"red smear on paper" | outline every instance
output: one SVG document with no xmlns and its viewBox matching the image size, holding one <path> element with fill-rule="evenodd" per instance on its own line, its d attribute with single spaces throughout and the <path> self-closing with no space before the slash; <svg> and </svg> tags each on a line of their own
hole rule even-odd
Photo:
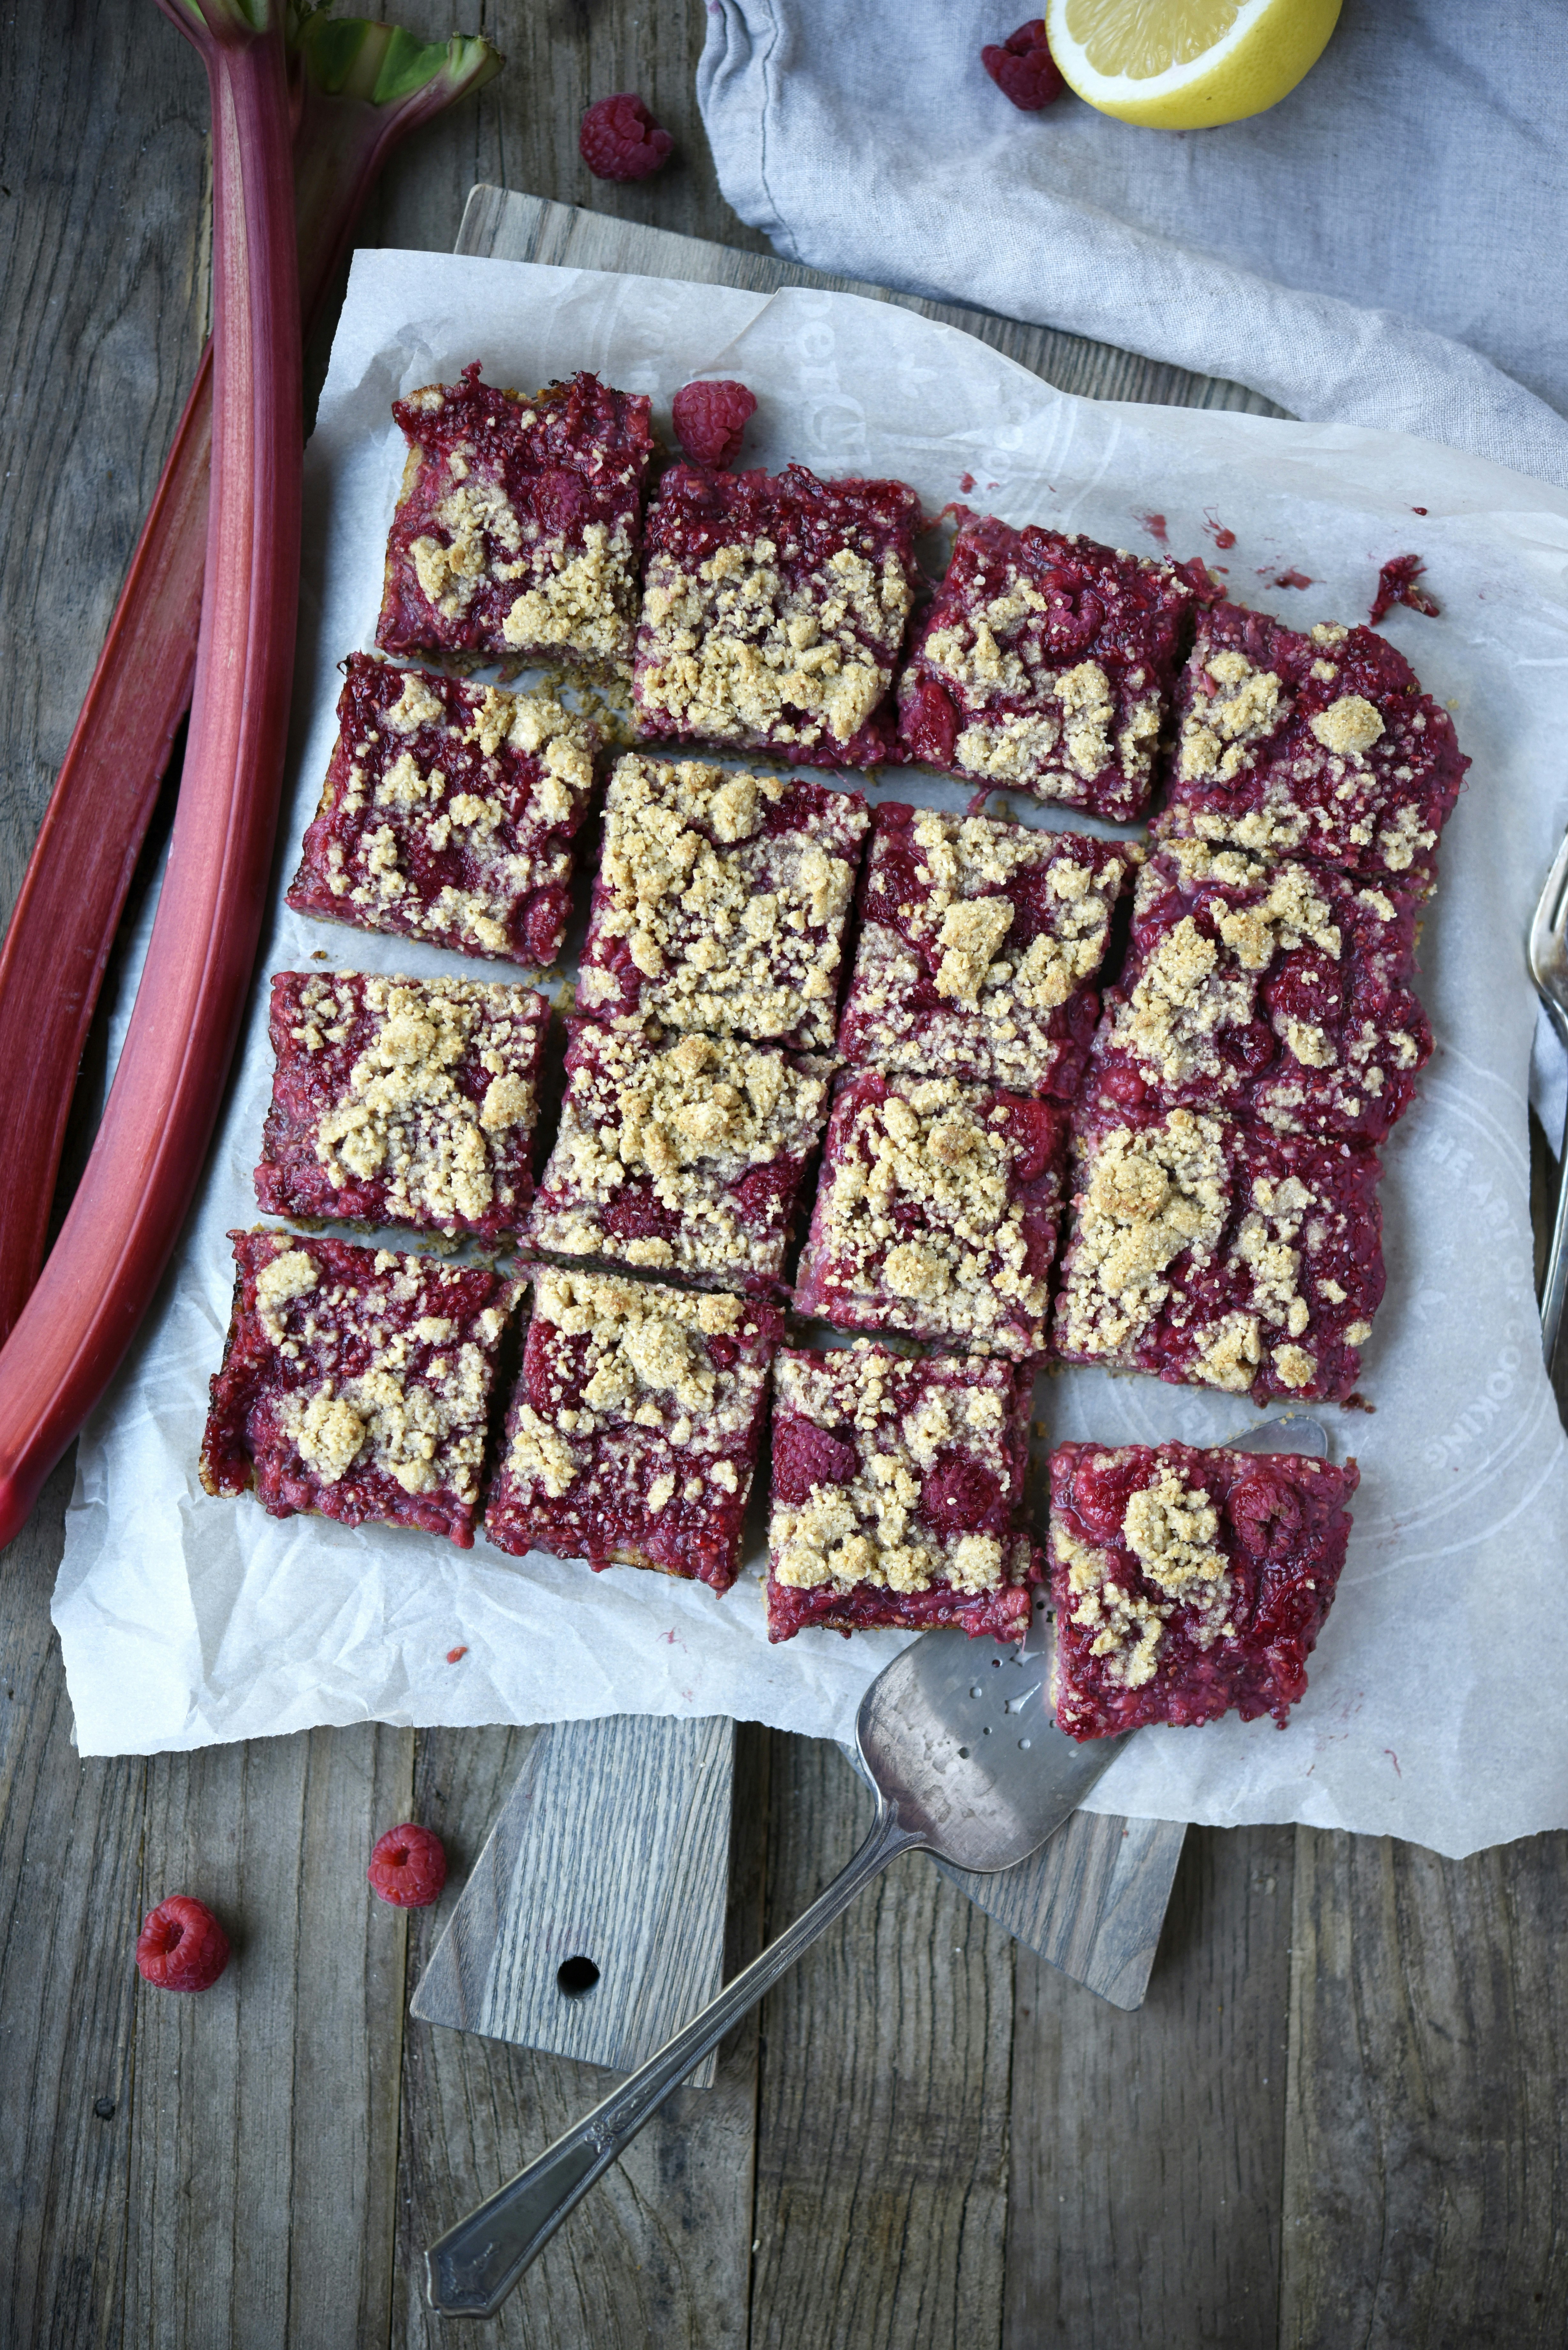
<svg viewBox="0 0 1568 2350">
<path fill-rule="evenodd" d="M 467 1645 L 454 1647 L 446 1653 L 446 1661 L 450 1664 L 455 1664 L 469 1652 Z"/>
<path fill-rule="evenodd" d="M 1217 550 L 1227 550 L 1236 546 L 1236 534 L 1222 525 L 1212 510 L 1205 510 L 1204 528 L 1213 538 Z"/>
<path fill-rule="evenodd" d="M 1296 569 L 1291 569 L 1274 577 L 1272 583 L 1275 587 L 1303 589 L 1309 588 L 1314 583 L 1311 577 Z"/>
<path fill-rule="evenodd" d="M 1164 514 L 1156 512 L 1149 512 L 1135 516 L 1144 529 L 1160 545 L 1168 544 L 1167 522 Z"/>
</svg>

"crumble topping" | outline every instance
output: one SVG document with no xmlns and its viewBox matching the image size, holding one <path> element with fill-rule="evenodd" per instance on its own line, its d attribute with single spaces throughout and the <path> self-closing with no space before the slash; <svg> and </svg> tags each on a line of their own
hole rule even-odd
<svg viewBox="0 0 1568 2350">
<path fill-rule="evenodd" d="M 1341 697 L 1309 720 L 1310 730 L 1320 743 L 1334 754 L 1358 761 L 1386 732 L 1383 718 L 1376 708 L 1363 697 L 1355 693 Z"/>
<path fill-rule="evenodd" d="M 1229 648 L 1211 653 L 1205 666 L 1219 691 L 1204 702 L 1195 702 L 1182 723 L 1179 772 L 1183 782 L 1208 778 L 1228 783 L 1250 764 L 1251 746 L 1273 733 L 1292 707 L 1277 674 L 1256 669 L 1239 650 Z"/>
<path fill-rule="evenodd" d="M 904 567 L 895 551 L 844 546 L 804 577 L 780 569 L 776 540 L 761 536 L 748 546 L 722 546 L 690 571 L 664 553 L 650 558 L 643 605 L 643 655 L 638 672 L 638 704 L 655 727 L 722 742 L 817 744 L 825 735 L 842 747 L 862 729 L 886 694 L 913 598 Z"/>
<path fill-rule="evenodd" d="M 542 1005 L 524 989 L 456 981 L 417 982 L 346 973 L 306 977 L 295 996 L 291 1039 L 311 1056 L 347 1042 L 358 1020 L 369 1014 L 375 1029 L 349 1069 L 336 1107 L 323 1109 L 314 1125 L 313 1150 L 334 1191 L 376 1180 L 389 1217 L 449 1226 L 483 1221 L 496 1201 L 498 1170 L 510 1167 L 512 1128 L 531 1126 L 535 1107 L 532 1074 L 537 1055 Z M 477 1099 L 458 1080 L 470 1063 L 488 1080 Z"/>
<path fill-rule="evenodd" d="M 625 666 L 629 642 L 629 619 L 637 605 L 637 550 L 629 529 L 620 525 L 612 532 L 605 523 L 591 523 L 584 529 L 582 548 L 570 553 L 558 545 L 541 547 L 533 555 L 534 582 L 513 600 L 502 621 L 502 634 L 508 648 L 534 654 L 575 653 L 607 667 Z"/>
<path fill-rule="evenodd" d="M 923 1484 L 943 1452 L 969 1457 L 994 1473 L 1002 1462 L 1003 1435 L 1013 1414 L 1012 1373 L 1002 1366 L 977 1361 L 935 1368 L 867 1347 L 831 1357 L 781 1352 L 774 1371 L 776 1408 L 836 1429 L 848 1426 L 855 1431 L 854 1469 L 844 1483 L 814 1484 L 803 1503 L 774 1502 L 770 1524 L 771 1575 L 794 1590 L 865 1585 L 898 1594 L 924 1593 L 939 1583 L 967 1595 L 981 1594 L 1019 1579 L 1019 1544 L 983 1531 L 948 1532 L 922 1513 Z"/>
<path fill-rule="evenodd" d="M 618 1256 L 634 1266 L 675 1268 L 698 1278 L 776 1276 L 782 1268 L 789 1198 L 826 1116 L 828 1066 L 763 1047 L 687 1034 L 670 1044 L 652 1034 L 583 1029 L 573 1038 L 560 1129 L 529 1226 L 535 1243 L 567 1253 Z M 677 1222 L 673 1234 L 622 1232 L 604 1214 L 624 1195 L 629 1184 L 641 1184 Z M 767 1209 L 749 1213 L 736 1191 L 753 1168 L 771 1168 L 793 1159 L 796 1171 L 768 1197 Z"/>
<path fill-rule="evenodd" d="M 615 1003 L 625 983 L 607 964 L 618 942 L 643 983 L 637 993 L 670 1024 L 765 1039 L 797 1035 L 804 1045 L 830 1045 L 843 933 L 852 894 L 858 846 L 868 821 L 862 800 L 768 775 L 738 775 L 696 762 L 664 764 L 628 754 L 617 763 L 607 799 L 604 848 L 578 999 L 585 1013 Z M 784 830 L 768 827 L 767 812 L 782 803 L 799 806 L 798 822 Z"/>
<path fill-rule="evenodd" d="M 1091 1154 L 1088 1187 L 1079 1201 L 1071 1254 L 1064 1270 L 1063 1309 L 1064 1339 L 1075 1351 L 1096 1356 L 1122 1352 L 1155 1317 L 1170 1295 L 1167 1269 L 1186 1250 L 1203 1262 L 1218 1246 L 1229 1210 L 1230 1193 L 1222 1130 L 1217 1120 L 1179 1109 L 1158 1125 L 1141 1129 L 1121 1127 L 1108 1133 Z"/>
<path fill-rule="evenodd" d="M 928 1334 L 962 1333 L 971 1343 L 1020 1352 L 1036 1343 L 1048 1299 L 1048 1248 L 1041 1249 L 1043 1218 L 1053 1232 L 1054 1211 L 1030 1197 L 1014 1174 L 1020 1147 L 1009 1128 L 1012 1105 L 950 1079 L 852 1079 L 837 1097 L 797 1300 L 803 1310 L 822 1310 L 833 1321 L 869 1310 L 893 1326 Z"/>
</svg>

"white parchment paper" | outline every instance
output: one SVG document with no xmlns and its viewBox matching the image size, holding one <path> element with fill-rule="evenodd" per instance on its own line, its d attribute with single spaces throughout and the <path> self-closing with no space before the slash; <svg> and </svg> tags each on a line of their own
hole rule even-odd
<svg viewBox="0 0 1568 2350">
<path fill-rule="evenodd" d="M 403 1530 L 344 1527 L 202 1495 L 195 1469 L 209 1378 L 221 1356 L 233 1279 L 226 1229 L 256 1220 L 251 1178 L 270 1086 L 265 982 L 325 947 L 334 965 L 423 975 L 474 967 L 430 949 L 295 917 L 280 902 L 330 754 L 340 658 L 372 642 L 384 540 L 405 453 L 388 402 L 478 358 L 489 380 L 526 388 L 585 367 L 654 399 L 657 417 L 693 374 L 735 375 L 759 394 L 746 462 L 892 473 L 914 484 L 933 511 L 960 494 L 1016 523 L 1043 519 L 1137 548 L 1156 543 L 1226 566 L 1231 592 L 1300 625 L 1364 617 L 1381 561 L 1414 547 L 1444 617 L 1396 612 L 1386 628 L 1453 713 L 1473 768 L 1443 845 L 1441 890 L 1423 930 L 1420 985 L 1438 1041 L 1418 1103 L 1388 1145 L 1383 1197 L 1389 1285 L 1361 1379 L 1375 1412 L 1325 1412 L 1364 1472 L 1349 1561 L 1303 1704 L 1283 1733 L 1268 1722 L 1145 1732 L 1100 1783 L 1097 1809 L 1220 1824 L 1287 1820 L 1398 1834 L 1452 1854 L 1568 1822 L 1561 1693 L 1568 1679 L 1568 1451 L 1541 1366 L 1532 1292 L 1525 1085 L 1534 1009 L 1521 954 L 1530 906 L 1568 816 L 1568 495 L 1517 473 L 1399 435 L 1068 398 L 971 338 L 887 305 L 794 288 L 774 295 L 411 252 L 358 255 L 306 470 L 306 567 L 288 805 L 246 1043 L 198 1203 L 156 1310 L 83 1442 L 55 1606 L 82 1752 L 148 1752 L 372 1718 L 404 1724 L 521 1722 L 620 1711 L 732 1714 L 815 1735 L 846 1736 L 860 1692 L 900 1638 L 808 1633 L 771 1649 L 754 1574 L 726 1597 L 649 1574 L 456 1548 Z M 1254 1414 L 1230 1398 L 1078 1369 L 1042 1380 L 1035 1406 L 1054 1439 L 1218 1440 Z M 960 806 L 955 785 L 889 774 L 879 793 Z"/>
</svg>

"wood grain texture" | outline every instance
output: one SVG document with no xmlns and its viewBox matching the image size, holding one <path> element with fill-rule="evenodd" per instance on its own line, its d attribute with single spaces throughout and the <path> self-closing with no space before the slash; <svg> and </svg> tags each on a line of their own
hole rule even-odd
<svg viewBox="0 0 1568 2350">
<path fill-rule="evenodd" d="M 1305 2350 L 1559 2350 L 1568 2333 L 1568 1835 L 1537 1836 L 1453 1862 L 1397 1841 L 1299 1831 L 1296 1836 L 1289 2105 L 1285 2166 L 1282 2343 Z"/>
<path fill-rule="evenodd" d="M 566 2222 L 504 2307 L 487 2340 L 551 2350 L 701 2350 L 746 2342 L 756 2037 L 742 2029 L 722 2046 L 713 2089 L 681 2089 Z M 514 2173 L 606 2093 L 609 2076 L 588 2066 L 410 2020 L 405 2038 L 403 2115 L 391 2341 L 434 2345 L 451 2337 L 424 2303 L 422 2248 L 446 2227 Z M 477 1855 L 535 1732 L 432 1731 L 422 1736 L 414 1799 L 417 1815 L 439 1830 L 459 1867 Z M 744 1963 L 756 1941 L 760 1914 L 761 1740 L 742 1734 L 737 1777 L 729 1963 Z M 411 1970 L 419 1972 L 442 1925 L 445 1905 L 410 1918 Z"/>
<path fill-rule="evenodd" d="M 1004 2350 L 1129 2350 L 1146 2341 L 1171 2350 L 1272 2350 L 1278 2335 L 1279 2211 L 1285 2106 L 1293 1830 L 1190 1830 L 1147 2000 L 1137 2016 L 1117 2014 L 1026 1953 L 1019 1954 L 1013 2055 Z"/>
<path fill-rule="evenodd" d="M 627 1716 L 553 1725 L 533 1741 L 410 2006 L 414 2017 L 623 2072 L 635 2070 L 718 1993 L 722 1979 L 734 1743 L 733 1722 Z M 588 1960 L 599 1971 L 590 1987 L 563 1993 L 557 1973 L 571 1959 Z M 691 2086 L 711 2086 L 717 2058 L 711 2055 L 691 2078 Z"/>
<path fill-rule="evenodd" d="M 1010 1937 L 940 1877 L 924 1854 L 897 1860 L 763 2002 L 757 2122 L 755 2237 L 751 2340 L 753 2349 L 966 2350 L 996 2344 L 1002 2281 L 1013 1947 Z M 857 1774 L 831 1746 L 774 1734 L 769 1835 L 768 1931 L 771 1939 L 845 1864 L 870 1825 L 871 1798 Z"/>
<path fill-rule="evenodd" d="M 1144 2000 L 1187 1830 L 1184 1824 L 1079 1813 L 1068 1821 L 1039 1853 L 1015 1868 L 983 1877 L 939 1861 L 939 1871 L 1033 1952 L 1118 2008 L 1135 2010 Z"/>
<path fill-rule="evenodd" d="M 138 1988 L 125 2316 L 127 2342 L 224 2345 L 349 2343 L 385 2333 L 397 2147 L 399 2071 L 407 1915 L 367 1896 L 364 1862 L 380 1827 L 411 1816 L 413 1734 L 370 1726 L 156 1758 L 148 1767 L 141 1906 L 180 1889 L 208 1901 L 228 1927 L 235 1954 L 223 1978 L 199 2000 Z"/>
</svg>

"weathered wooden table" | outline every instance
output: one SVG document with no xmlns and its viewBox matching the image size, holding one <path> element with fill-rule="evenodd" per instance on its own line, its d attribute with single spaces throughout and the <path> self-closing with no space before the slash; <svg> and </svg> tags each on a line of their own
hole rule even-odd
<svg viewBox="0 0 1568 2350">
<path fill-rule="evenodd" d="M 1073 2345 L 1073 2350 L 1561 2345 L 1568 2338 L 1568 1990 L 1557 1958 L 1568 1918 L 1568 1836 L 1542 1837 L 1457 1864 L 1391 1842 L 1265 1828 L 1189 1834 L 1147 2005 L 1122 2014 L 1026 1953 L 917 1856 L 898 1865 L 725 2051 L 712 2091 L 685 2091 L 576 2214 L 485 2338 L 549 2345 Z M 365 1899 L 363 1857 L 380 1825 L 414 1814 L 440 1828 L 461 1871 L 473 1856 L 533 1732 L 324 1731 L 180 1758 L 79 1763 L 47 1615 L 69 1464 L 0 1568 L 0 2345 L 361 2345 L 437 2338 L 420 2297 L 418 2248 L 596 2095 L 602 2075 L 409 2021 L 406 2001 L 446 1911 L 403 1917 Z M 205 97 L 192 57 L 144 0 L 47 10 L 25 0 L 8 20 L 0 102 L 0 305 L 7 394 L 0 423 L 0 671 L 6 686 L 0 899 L 8 909 L 194 363 L 206 320 Z M 483 25 L 512 60 L 502 80 L 397 163 L 365 240 L 450 248 L 468 187 L 482 179 L 760 251 L 718 196 L 691 91 L 702 7 L 488 0 Z M 737 1961 L 802 1906 L 862 1833 L 867 1800 L 835 1749 L 742 1729 L 730 1942 Z M 238 1964 L 200 2002 L 142 1991 L 129 1958 L 139 1914 L 165 1890 L 199 1881 L 236 1930 Z M 596 185 L 576 156 L 576 122 L 591 96 L 638 88 L 680 140 L 679 165 L 639 188 Z M 1044 371 L 1085 394 L 1259 408 L 1249 395 L 1065 337 L 1044 336 Z"/>
</svg>

